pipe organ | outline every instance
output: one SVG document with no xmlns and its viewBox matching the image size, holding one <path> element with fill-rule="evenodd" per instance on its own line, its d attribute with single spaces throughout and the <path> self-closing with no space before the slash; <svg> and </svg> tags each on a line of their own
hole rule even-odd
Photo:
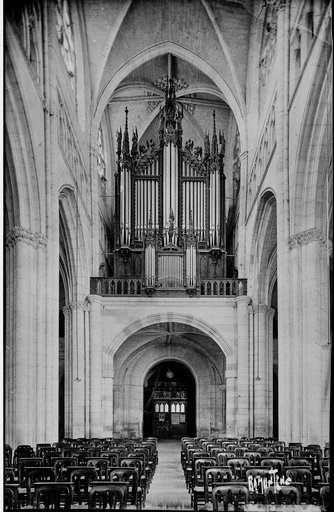
<svg viewBox="0 0 334 512">
<path fill-rule="evenodd" d="M 213 114 L 213 133 L 211 141 L 207 132 L 204 141 L 204 148 L 195 146 L 190 139 L 182 146 L 182 125 L 183 111 L 182 104 L 176 101 L 174 84 L 170 79 L 166 94 L 165 103 L 159 113 L 158 143 L 151 140 L 139 146 L 137 129 L 133 131 L 131 152 L 128 125 L 128 110 L 125 108 L 125 129 L 117 131 L 117 171 L 115 175 L 116 205 L 116 231 L 114 257 L 114 277 L 129 277 L 144 278 L 146 290 L 185 288 L 190 291 L 198 288 L 200 279 L 224 278 L 226 265 L 225 258 L 225 180 L 223 165 L 225 150 L 224 135 L 216 133 L 215 111 Z"/>
</svg>

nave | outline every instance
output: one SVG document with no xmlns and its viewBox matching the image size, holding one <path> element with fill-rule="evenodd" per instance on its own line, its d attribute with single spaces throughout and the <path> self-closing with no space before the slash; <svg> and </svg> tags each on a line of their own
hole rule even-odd
<svg viewBox="0 0 334 512">
<path fill-rule="evenodd" d="M 158 440 L 152 437 L 143 439 L 68 439 L 59 443 L 37 445 L 35 450 L 29 445 L 18 446 L 14 452 L 6 444 L 5 455 L 5 509 L 111 509 L 247 511 L 292 509 L 324 512 L 329 511 L 329 442 L 323 448 L 318 445 L 303 446 L 297 442 L 286 444 L 271 438 L 204 438 L 184 437 L 180 440 Z"/>
</svg>

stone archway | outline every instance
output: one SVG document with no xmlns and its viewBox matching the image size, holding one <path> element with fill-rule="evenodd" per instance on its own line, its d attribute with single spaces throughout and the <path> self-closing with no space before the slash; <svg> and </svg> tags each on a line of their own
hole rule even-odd
<svg viewBox="0 0 334 512">
<path fill-rule="evenodd" d="M 196 383 L 192 373 L 186 365 L 175 360 L 171 359 L 160 362 L 148 371 L 144 381 L 143 422 L 143 433 L 144 437 L 153 436 L 160 438 L 180 438 L 184 436 L 196 436 Z"/>
<path fill-rule="evenodd" d="M 113 364 L 114 368 L 114 436 L 143 436 L 144 427 L 143 422 L 143 410 L 145 403 L 144 385 L 147 380 L 158 365 L 162 366 L 174 364 L 175 368 L 185 367 L 187 372 L 194 377 L 192 387 L 196 389 L 196 394 L 191 405 L 194 417 L 191 426 L 192 433 L 203 436 L 208 435 L 222 434 L 226 428 L 226 421 L 225 374 L 226 362 L 225 355 L 216 342 L 203 332 L 192 326 L 175 322 L 168 322 L 151 325 L 139 330 L 127 338 L 115 353 Z"/>
</svg>

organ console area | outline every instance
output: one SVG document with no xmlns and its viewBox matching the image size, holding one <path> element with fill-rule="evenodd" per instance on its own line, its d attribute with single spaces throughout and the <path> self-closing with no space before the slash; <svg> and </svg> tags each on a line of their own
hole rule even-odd
<svg viewBox="0 0 334 512">
<path fill-rule="evenodd" d="M 125 128 L 117 132 L 117 171 L 115 175 L 115 186 L 116 206 L 115 210 L 116 232 L 113 256 L 114 278 L 142 278 L 148 294 L 160 290 L 186 289 L 190 294 L 198 289 L 201 279 L 226 278 L 225 221 L 225 182 L 224 167 L 225 139 L 220 131 L 217 135 L 215 115 L 213 111 L 213 124 L 211 142 L 208 132 L 204 140 L 204 147 L 195 147 L 190 139 L 183 144 L 182 133 L 183 106 L 176 99 L 173 81 L 169 79 L 164 106 L 160 107 L 157 141 L 150 140 L 143 145 L 139 144 L 137 130 L 134 129 L 130 148 L 127 107 L 125 111 Z"/>
</svg>

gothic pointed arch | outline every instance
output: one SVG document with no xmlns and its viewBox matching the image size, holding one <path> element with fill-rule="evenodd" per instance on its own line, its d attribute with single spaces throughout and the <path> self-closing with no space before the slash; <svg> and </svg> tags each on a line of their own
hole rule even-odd
<svg viewBox="0 0 334 512">
<path fill-rule="evenodd" d="M 270 304 L 270 290 L 272 289 L 277 271 L 277 222 L 276 199 L 273 191 L 267 190 L 262 194 L 258 208 L 255 223 L 251 254 L 252 256 L 251 271 L 254 282 L 253 285 L 255 290 L 257 287 L 257 299 L 259 303 Z"/>
<path fill-rule="evenodd" d="M 182 59 L 198 68 L 210 78 L 217 87 L 220 92 L 220 98 L 227 102 L 232 110 L 237 122 L 239 131 L 242 150 L 246 147 L 245 116 L 244 109 L 240 106 L 235 97 L 233 92 L 222 75 L 220 75 L 213 66 L 198 55 L 191 51 L 174 42 L 163 42 L 145 50 L 131 59 L 114 74 L 102 92 L 97 101 L 93 119 L 93 128 L 92 133 L 97 132 L 103 112 L 112 94 L 124 78 L 130 73 L 145 63 L 158 56 L 170 53 Z"/>
</svg>

